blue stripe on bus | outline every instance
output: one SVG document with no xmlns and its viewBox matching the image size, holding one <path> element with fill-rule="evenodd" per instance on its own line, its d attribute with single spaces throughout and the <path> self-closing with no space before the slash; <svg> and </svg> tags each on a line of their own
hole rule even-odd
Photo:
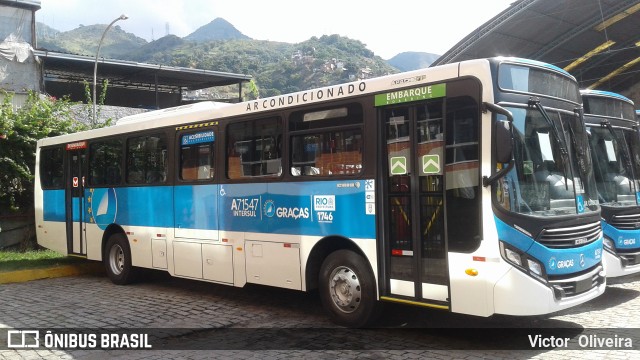
<svg viewBox="0 0 640 360">
<path fill-rule="evenodd" d="M 548 275 L 565 275 L 588 269 L 600 263 L 602 259 L 603 243 L 603 238 L 599 239 L 586 245 L 575 248 L 563 249 L 550 249 L 539 243 L 535 242 L 531 248 L 526 252 L 543 262 Z"/>
<path fill-rule="evenodd" d="M 300 235 L 323 236 L 334 234 L 352 238 L 375 238 L 375 216 L 366 214 L 366 200 L 365 181 L 342 181 L 286 183 L 240 184 L 218 185 L 220 219 L 220 229 L 231 231 L 239 231 L 273 233 Z M 182 199 L 176 195 L 176 209 L 183 209 Z M 197 198 L 191 206 L 199 206 Z"/>
<path fill-rule="evenodd" d="M 172 187 L 155 186 L 151 187 L 101 188 L 86 190 L 85 213 L 86 219 L 104 229 L 111 223 L 123 225 L 190 229 L 256 232 L 314 236 L 337 235 L 353 238 L 376 238 L 373 180 L 313 182 L 209 185 L 188 185 Z M 65 221 L 64 190 L 44 190 L 44 207 L 45 221 Z"/>
<path fill-rule="evenodd" d="M 115 223 L 120 224 L 136 226 L 165 227 L 173 227 L 173 214 L 171 213 L 172 203 L 172 187 L 166 186 L 154 186 L 152 187 L 129 187 L 115 189 L 117 200 Z"/>
<path fill-rule="evenodd" d="M 574 273 L 582 270 L 591 268 L 601 262 L 603 241 L 601 238 L 589 244 L 575 248 L 563 249 L 551 249 L 535 241 L 530 237 L 524 234 L 495 217 L 494 217 L 496 224 L 499 239 L 513 246 L 537 259 L 545 268 L 547 275 L 564 275 Z"/>
<path fill-rule="evenodd" d="M 623 230 L 617 229 L 604 221 L 602 221 L 602 225 L 604 234 L 613 241 L 616 249 L 630 250 L 639 249 L 640 247 L 640 230 Z"/>
<path fill-rule="evenodd" d="M 217 219 L 218 209 L 218 202 L 217 195 L 219 185 L 201 185 L 193 186 L 189 185 L 187 186 L 175 186 L 174 193 L 175 228 L 182 228 L 208 230 L 219 230 Z M 170 212 L 170 208 L 165 211 Z"/>
<path fill-rule="evenodd" d="M 43 190 L 43 215 L 44 221 L 53 221 L 64 222 L 66 213 L 65 208 L 65 190 Z"/>
<path fill-rule="evenodd" d="M 530 237 L 510 226 L 505 223 L 497 217 L 493 216 L 497 227 L 498 238 L 503 241 L 525 252 L 530 248 L 534 240 Z"/>
</svg>

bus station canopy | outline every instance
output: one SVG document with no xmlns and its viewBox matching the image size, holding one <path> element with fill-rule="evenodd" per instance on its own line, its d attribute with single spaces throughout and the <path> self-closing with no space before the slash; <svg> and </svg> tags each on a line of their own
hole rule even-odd
<svg viewBox="0 0 640 360">
<path fill-rule="evenodd" d="M 97 84 L 101 84 L 103 79 L 107 79 L 111 97 L 108 105 L 133 106 L 141 106 L 153 108 L 162 108 L 180 105 L 182 90 L 194 90 L 236 84 L 240 85 L 251 80 L 251 75 L 236 74 L 198 69 L 142 63 L 130 61 L 98 58 Z M 72 98 L 80 96 L 77 100 L 82 101 L 84 82 L 93 84 L 95 57 L 77 55 L 41 50 L 34 50 L 34 55 L 40 60 L 46 93 L 53 95 L 64 94 L 71 94 Z M 126 103 L 132 99 L 136 99 L 140 104 Z"/>
<path fill-rule="evenodd" d="M 629 97 L 640 107 L 640 0 L 517 0 L 508 8 L 484 24 L 464 38 L 434 62 L 432 66 L 470 59 L 497 56 L 512 56 L 533 59 L 553 64 L 570 72 L 579 81 L 581 89 L 597 89 L 620 93 Z"/>
</svg>

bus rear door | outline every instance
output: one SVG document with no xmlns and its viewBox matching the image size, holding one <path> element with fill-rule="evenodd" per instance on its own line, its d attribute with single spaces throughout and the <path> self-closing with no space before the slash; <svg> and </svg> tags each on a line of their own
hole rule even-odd
<svg viewBox="0 0 640 360">
<path fill-rule="evenodd" d="M 87 144 L 85 140 L 80 142 L 72 143 L 66 145 L 66 153 L 65 170 L 67 182 L 65 186 L 65 194 L 67 246 L 67 251 L 69 255 L 86 256 L 87 251 L 86 246 L 85 219 L 85 183 L 87 171 L 86 160 L 86 154 Z"/>
</svg>

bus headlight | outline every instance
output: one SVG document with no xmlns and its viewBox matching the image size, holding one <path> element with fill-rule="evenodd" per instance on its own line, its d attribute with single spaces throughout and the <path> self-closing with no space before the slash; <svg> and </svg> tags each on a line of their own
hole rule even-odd
<svg viewBox="0 0 640 360">
<path fill-rule="evenodd" d="M 504 249 L 505 257 L 512 262 L 519 266 L 522 266 L 521 256 L 517 253 L 514 251 L 510 249 L 505 247 Z"/>
<path fill-rule="evenodd" d="M 509 263 L 515 266 L 526 273 L 544 283 L 546 283 L 545 275 L 545 271 L 542 264 L 536 259 L 512 246 L 500 241 L 500 248 L 503 258 Z"/>
<path fill-rule="evenodd" d="M 540 263 L 531 259 L 527 259 L 527 264 L 530 271 L 539 276 L 542 276 L 542 267 Z"/>
<path fill-rule="evenodd" d="M 606 236 L 604 236 L 604 242 L 603 240 L 604 247 L 612 252 L 615 252 L 615 248 L 614 244 L 612 240 Z"/>
</svg>

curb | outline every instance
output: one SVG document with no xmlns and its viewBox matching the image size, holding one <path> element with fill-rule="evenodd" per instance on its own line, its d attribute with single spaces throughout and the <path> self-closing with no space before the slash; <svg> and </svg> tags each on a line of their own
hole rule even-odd
<svg viewBox="0 0 640 360">
<path fill-rule="evenodd" d="M 104 269 L 102 263 L 98 262 L 93 262 L 91 263 L 78 264 L 34 269 L 22 270 L 0 273 L 0 284 L 16 283 L 42 279 L 63 277 L 81 275 L 93 275 L 104 274 Z"/>
</svg>

